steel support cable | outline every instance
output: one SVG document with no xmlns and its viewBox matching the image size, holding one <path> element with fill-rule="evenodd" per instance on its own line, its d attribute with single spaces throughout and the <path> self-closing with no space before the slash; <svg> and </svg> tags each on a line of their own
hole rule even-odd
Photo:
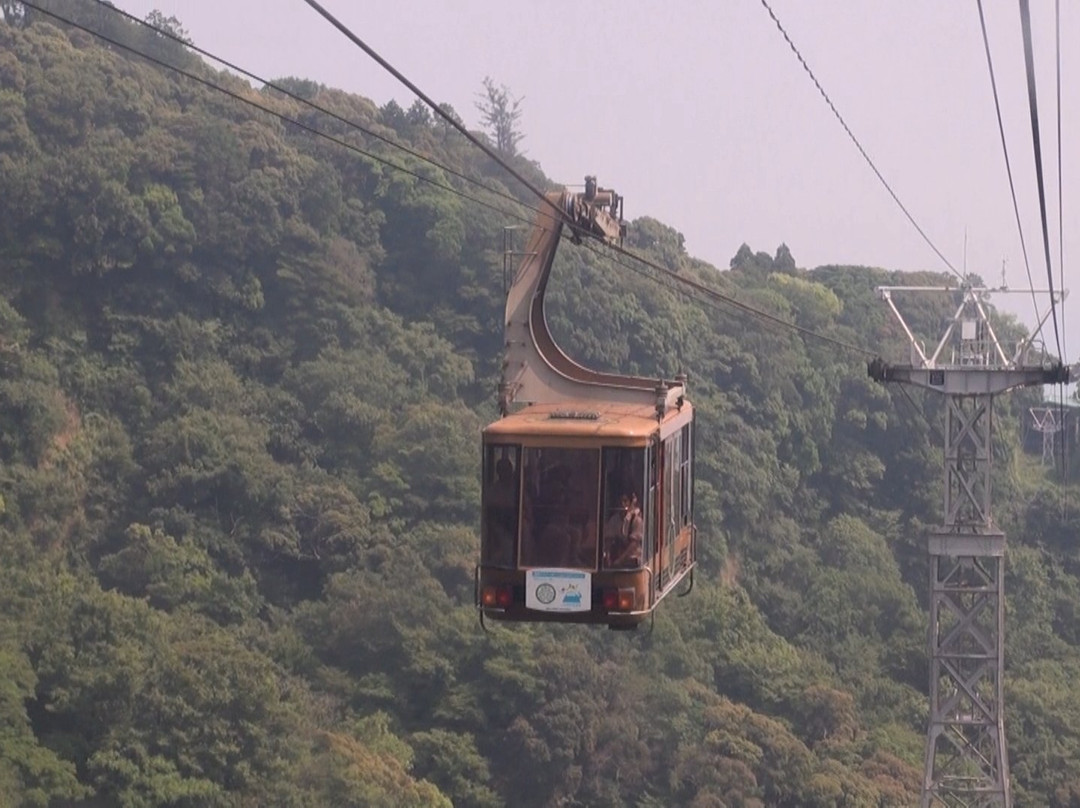
<svg viewBox="0 0 1080 808">
<path fill-rule="evenodd" d="M 941 446 L 945 445 L 944 435 L 938 431 L 937 427 L 931 423 L 922 409 L 914 400 L 904 384 L 892 385 L 889 389 L 899 389 L 911 408 L 928 429 L 933 439 Z"/>
<path fill-rule="evenodd" d="M 670 282 L 649 272 L 644 268 L 604 253 L 597 246 L 585 245 L 588 250 L 601 259 L 609 261 L 662 287 L 675 294 L 679 295 L 689 302 L 728 315 L 741 316 L 751 320 L 759 319 L 752 314 L 731 305 L 731 300 L 726 297 L 720 300 L 702 295 L 694 289 Z M 785 321 L 777 322 L 766 321 L 758 324 L 764 325 L 771 333 L 791 332 L 791 324 Z"/>
<path fill-rule="evenodd" d="M 52 11 L 42 8 L 30 0 L 26 0 L 24 5 L 144 59 L 277 118 L 361 155 L 500 214 L 536 226 L 533 220 L 504 210 L 452 187 L 431 179 L 398 164 L 368 152 L 335 136 L 330 135 L 252 100 L 222 86 L 125 44 Z M 866 355 L 873 355 L 868 351 L 851 346 L 776 317 L 681 276 L 677 273 L 629 250 L 609 245 L 619 253 L 663 273 L 679 283 L 700 289 L 711 298 L 728 304 L 751 316 L 815 338 L 829 342 L 845 349 L 857 351 Z M 442 167 L 439 163 L 431 161 L 433 166 Z"/>
<path fill-rule="evenodd" d="M 1019 0 L 1028 90 L 1037 184 L 1041 218 L 1043 242 L 1050 294 L 1050 303 L 1057 349 L 1060 361 L 1064 361 L 1057 315 L 1057 308 L 1054 298 L 1054 280 L 1052 270 L 1042 162 L 1040 134 L 1031 32 L 1029 0 Z"/>
<path fill-rule="evenodd" d="M 1064 229 L 1063 208 L 1062 151 L 1062 115 L 1061 92 L 1061 51 L 1060 28 L 1060 0 L 1055 0 L 1056 83 L 1057 121 L 1057 149 L 1059 236 L 1059 288 L 1064 293 L 1064 277 L 1063 233 Z M 1062 353 L 1061 358 L 1064 363 L 1067 353 L 1067 331 L 1065 321 L 1065 307 L 1063 298 L 1061 315 L 1062 337 Z"/>
<path fill-rule="evenodd" d="M 1062 143 L 1061 65 L 1060 12 L 1060 0 L 1055 0 L 1055 40 L 1057 124 L 1058 212 L 1059 232 L 1059 288 L 1064 296 L 1065 287 L 1064 276 L 1063 233 L 1064 229 L 1063 208 Z M 1065 407 L 1064 384 L 1058 385 L 1059 422 L 1061 430 L 1062 482 L 1068 483 L 1068 433 L 1065 427 L 1066 412 Z M 1065 307 L 1063 296 L 1061 310 L 1061 328 L 1062 350 L 1061 359 L 1064 363 L 1068 351 Z M 1067 510 L 1066 500 L 1062 500 L 1062 522 L 1066 522 Z"/>
<path fill-rule="evenodd" d="M 873 358 L 879 354 L 828 336 L 788 321 L 717 291 L 701 283 L 680 275 L 674 271 L 620 246 L 608 244 L 606 247 L 619 255 L 632 259 L 666 275 L 715 303 L 721 304 L 756 319 L 851 352 Z M 637 272 L 625 262 L 611 258 L 615 263 Z M 603 255 L 599 251 L 593 250 L 597 255 Z M 639 273 L 646 277 L 653 277 L 643 273 Z"/>
<path fill-rule="evenodd" d="M 1003 152 L 1013 207 L 1021 245 L 1023 258 L 1030 289 L 1037 322 L 1041 320 L 1027 249 L 1020 217 L 1013 175 L 1007 147 L 1000 104 L 984 15 L 982 0 L 977 0 L 978 10 L 991 84 Z"/>
<path fill-rule="evenodd" d="M 727 309 L 722 308 L 717 302 L 694 295 L 693 290 L 668 281 L 649 272 L 645 268 L 637 266 L 633 263 L 626 262 L 606 254 L 597 247 L 590 244 L 583 244 L 584 248 L 602 260 L 609 261 L 625 269 L 646 279 L 671 292 L 680 296 L 690 304 L 700 305 L 710 309 L 724 313 L 732 313 Z"/>
<path fill-rule="evenodd" d="M 100 6 L 183 46 L 304 105 L 409 155 L 492 194 L 535 211 L 540 210 L 505 192 L 489 186 L 481 181 L 440 163 L 433 158 L 393 139 L 372 130 L 360 123 L 345 117 L 223 58 L 196 45 L 175 34 L 155 26 L 113 5 L 107 0 L 92 0 Z"/>
<path fill-rule="evenodd" d="M 525 178 L 511 166 L 494 150 L 466 129 L 462 124 L 451 117 L 426 94 L 384 58 L 315 0 L 303 0 L 312 8 L 412 92 L 485 154 L 556 211 L 558 217 L 565 221 L 565 211 L 550 201 L 544 193 Z M 716 292 L 679 275 L 675 272 L 621 247 L 609 246 L 617 252 L 645 264 L 674 278 L 681 283 L 701 290 L 706 294 L 723 300 L 733 306 L 764 320 L 771 321 L 806 335 L 832 342 L 832 339 L 781 319 Z M 873 355 L 868 351 L 839 343 L 844 347 L 851 348 L 867 355 Z"/>
<path fill-rule="evenodd" d="M 964 277 L 943 254 L 919 225 L 879 170 L 841 115 L 838 110 L 795 44 L 766 0 L 761 0 L 762 4 L 804 69 L 847 134 L 871 169 L 908 220 L 931 249 L 962 282 Z"/>
<path fill-rule="evenodd" d="M 315 0 L 304 0 L 308 5 L 322 16 L 332 25 L 431 108 L 440 117 L 493 160 L 545 204 L 555 212 L 556 217 L 571 224 L 562 208 L 547 198 L 546 194 L 500 157 L 497 152 L 472 133 L 460 122 L 453 117 L 358 36 Z"/>
<path fill-rule="evenodd" d="M 168 70 L 172 71 L 208 88 L 219 92 L 292 125 L 372 160 L 387 167 L 401 172 L 429 185 L 451 193 L 501 215 L 532 225 L 533 219 L 511 212 L 412 170 L 405 166 L 367 151 L 338 137 L 331 135 L 202 77 L 122 43 L 104 34 L 40 6 L 29 0 L 20 0 L 23 5 L 82 31 Z"/>
<path fill-rule="evenodd" d="M 541 200 L 554 209 L 561 219 L 565 216 L 564 212 L 548 199 L 544 193 L 525 178 L 482 141 L 471 133 L 460 123 L 447 113 L 418 87 L 315 0 L 304 1 L 424 102 L 437 114 Z M 850 138 L 895 202 L 924 240 L 953 273 L 963 281 L 963 277 L 932 242 L 897 196 L 846 123 L 783 27 L 766 0 L 761 1 L 780 31 Z M 709 297 L 723 301 L 746 313 L 814 338 L 821 339 L 844 348 L 873 356 L 871 352 L 833 339 L 775 317 L 694 282 L 622 248 L 616 248 L 616 251 L 673 277 L 682 283 L 698 290 Z M 1056 309 L 1054 313 L 1055 329 L 1057 333 Z"/>
<path fill-rule="evenodd" d="M 775 335 L 792 333 L 789 323 L 762 322 L 750 314 L 739 309 L 726 305 L 727 301 L 717 301 L 709 297 L 704 296 L 692 289 L 680 285 L 667 282 L 643 269 L 608 256 L 596 250 L 597 256 L 607 259 L 681 297 L 690 305 L 701 307 L 728 316 L 734 317 L 737 322 L 750 322 L 760 327 L 764 332 Z"/>
</svg>

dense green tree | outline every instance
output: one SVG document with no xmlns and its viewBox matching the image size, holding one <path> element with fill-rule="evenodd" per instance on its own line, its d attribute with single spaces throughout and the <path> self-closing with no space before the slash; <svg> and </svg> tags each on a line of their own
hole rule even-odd
<svg viewBox="0 0 1080 808">
<path fill-rule="evenodd" d="M 519 121 L 522 113 L 520 106 L 523 99 L 512 96 L 506 85 L 498 85 L 489 77 L 485 77 L 483 83 L 484 91 L 477 94 L 476 107 L 481 114 L 481 120 L 496 149 L 510 158 L 518 154 L 518 144 L 524 137 Z"/>
<path fill-rule="evenodd" d="M 702 306 L 585 248 L 560 251 L 548 291 L 548 318 L 560 345 L 590 367 L 656 376 L 687 370 L 698 415 L 696 510 L 701 563 L 692 597 L 664 604 L 651 631 L 634 636 L 562 626 L 478 627 L 472 602 L 477 545 L 479 429 L 493 414 L 502 338 L 502 228 L 511 222 L 453 194 L 460 178 L 374 139 L 363 146 L 433 181 L 425 182 L 322 140 L 8 3 L 0 30 L 0 665 L 0 790 L 14 805 L 495 805 L 908 806 L 917 798 L 926 707 L 924 527 L 940 520 L 941 400 L 873 385 L 862 360 L 721 304 Z M 1078 791 L 1070 687 L 1080 656 L 1080 582 L 1071 489 L 1049 480 L 1015 451 L 1022 403 L 1001 399 L 995 473 L 1009 546 L 1007 721 L 1018 805 L 1072 805 Z M 647 217 L 631 223 L 627 243 L 660 264 L 791 324 L 885 354 L 905 337 L 873 295 L 877 284 L 942 283 L 942 276 L 834 266 L 802 271 L 784 244 L 772 254 L 743 245 L 723 272 L 689 256 L 679 231 Z M 406 111 L 295 78 L 283 87 L 509 194 L 498 169 L 417 103 Z M 196 60 L 182 44 L 101 9 L 55 0 L 51 7 L 352 143 L 358 132 L 271 89 L 257 90 Z M 508 154 L 520 143 L 520 102 L 488 82 L 487 111 L 505 116 Z M 903 303 L 918 337 L 932 340 L 953 301 Z M 152 14 L 152 23 L 183 40 L 181 21 Z M 540 187 L 551 187 L 537 164 L 515 163 Z M 1012 340 L 1017 324 L 998 318 Z"/>
</svg>

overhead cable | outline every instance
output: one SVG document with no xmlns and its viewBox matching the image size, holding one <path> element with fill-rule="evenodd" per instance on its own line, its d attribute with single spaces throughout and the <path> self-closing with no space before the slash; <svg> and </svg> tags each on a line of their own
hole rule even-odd
<svg viewBox="0 0 1080 808">
<path fill-rule="evenodd" d="M 550 204 L 559 220 L 566 221 L 565 212 L 548 200 L 546 195 L 521 175 L 493 149 L 466 129 L 462 124 L 449 115 L 416 85 L 315 0 L 303 0 L 311 7 L 442 117 L 489 157 L 541 199 Z M 872 352 L 846 345 L 765 312 L 682 276 L 673 270 L 662 266 L 625 248 L 608 245 L 616 252 L 667 274 L 679 282 L 696 289 L 760 319 L 773 322 L 808 336 L 839 344 L 843 347 L 853 349 L 867 355 L 873 355 Z"/>
<path fill-rule="evenodd" d="M 481 150 L 542 201 L 554 210 L 558 218 L 563 219 L 566 213 L 547 198 L 543 191 L 536 186 L 500 157 L 496 151 L 471 132 L 459 121 L 433 100 L 385 59 L 315 0 L 304 0 L 307 4 L 321 15 L 332 25 L 431 108 L 435 113 L 465 137 L 468 141 Z"/>
<path fill-rule="evenodd" d="M 24 5 L 162 67 L 244 103 L 283 121 L 354 152 L 507 217 L 534 224 L 532 220 L 505 210 L 418 173 L 406 167 L 366 151 L 338 137 L 331 135 L 184 69 L 148 54 L 27 0 Z M 675 271 L 621 246 L 607 245 L 613 252 L 649 267 L 694 290 L 709 300 L 725 305 L 755 319 L 796 332 L 807 337 L 832 344 L 837 347 L 869 356 L 877 355 L 872 352 L 813 331 L 759 309 L 683 276 Z M 259 81 L 258 77 L 200 49 L 195 48 L 183 39 L 136 19 L 139 23 L 194 49 Z M 431 158 L 416 154 L 419 158 L 441 169 L 447 168 Z M 349 126 L 361 128 L 347 119 L 328 113 Z M 495 155 L 491 155 L 503 168 L 509 168 Z M 542 191 L 531 189 L 537 194 L 546 201 Z M 390 146 L 398 146 L 393 140 L 387 140 Z M 628 266 L 624 262 L 616 261 L 623 266 Z M 118 12 L 129 17 L 125 12 Z"/>
<path fill-rule="evenodd" d="M 1061 92 L 1061 52 L 1060 23 L 1060 0 L 1055 0 L 1055 31 L 1057 127 L 1058 206 L 1059 238 L 1059 275 L 1060 281 L 1059 288 L 1064 293 L 1064 276 L 1063 233 L 1064 229 L 1063 206 L 1062 153 L 1062 115 Z M 1065 323 L 1065 309 L 1063 296 L 1062 301 L 1061 325 L 1062 329 L 1062 354 L 1060 358 L 1064 362 L 1067 355 L 1067 329 Z"/>
<path fill-rule="evenodd" d="M 713 303 L 720 303 L 735 311 L 772 325 L 777 326 L 854 353 L 873 358 L 878 354 L 801 326 L 742 302 L 730 296 L 717 291 L 706 285 L 675 273 L 671 270 L 644 257 L 617 245 L 605 244 L 607 248 L 619 255 L 628 257 L 653 269 L 667 274 Z M 615 263 L 644 275 L 625 262 L 612 258 Z M 602 254 L 594 249 L 595 254 Z"/>
<path fill-rule="evenodd" d="M 210 89 L 217 91 L 283 121 L 381 164 L 415 178 L 420 181 L 451 193 L 502 215 L 527 223 L 532 223 L 532 219 L 506 210 L 431 178 L 400 164 L 365 150 L 336 136 L 326 133 L 312 126 L 255 101 L 239 93 L 123 43 L 102 33 L 40 6 L 29 0 L 21 0 L 25 6 L 94 36 L 114 46 L 183 76 Z"/>
<path fill-rule="evenodd" d="M 1059 237 L 1059 271 L 1060 289 L 1062 293 L 1061 320 L 1061 329 L 1062 347 L 1061 360 L 1064 362 L 1068 353 L 1066 318 L 1064 300 L 1064 270 L 1063 237 L 1064 226 L 1063 209 L 1062 152 L 1061 60 L 1060 19 L 1060 0 L 1055 0 L 1055 39 L 1057 126 L 1058 209 Z M 1066 414 L 1064 399 L 1064 385 L 1058 385 L 1059 411 L 1059 423 L 1063 424 L 1061 445 L 1062 465 L 1062 482 L 1068 482 L 1068 431 L 1064 429 Z M 1063 523 L 1066 504 L 1063 499 Z"/>
<path fill-rule="evenodd" d="M 917 222 L 879 170 L 850 128 L 819 81 L 767 1 L 761 0 L 762 4 L 776 25 L 778 29 L 827 104 L 857 149 L 897 205 L 922 238 L 945 264 L 961 281 L 965 280 L 963 274 L 959 272 L 937 247 Z"/>
<path fill-rule="evenodd" d="M 264 78 L 244 68 L 202 48 L 180 36 L 152 24 L 116 7 L 107 0 L 93 0 L 99 5 L 133 22 L 181 45 L 304 105 L 409 155 L 488 192 L 512 202 L 537 210 L 514 196 L 436 161 L 428 155 L 417 151 L 398 141 L 372 130 L 360 123 L 345 117 L 270 80 Z"/>
<path fill-rule="evenodd" d="M 1038 303 L 1022 226 L 1006 140 L 998 93 L 989 44 L 983 9 L 982 0 L 977 0 L 978 11 L 994 100 L 1001 141 L 1005 162 L 1012 201 L 1028 281 L 1031 292 L 1033 305 L 1035 309 L 1036 322 L 1041 322 Z"/>
<path fill-rule="evenodd" d="M 1054 279 L 1052 269 L 1043 173 L 1036 87 L 1031 33 L 1029 0 L 1020 0 L 1020 10 L 1031 121 L 1035 164 L 1045 258 L 1050 294 L 1050 304 L 1059 359 L 1064 361 L 1054 293 Z"/>
<path fill-rule="evenodd" d="M 919 418 L 927 428 L 931 434 L 931 436 L 937 445 L 944 445 L 945 441 L 944 437 L 934 424 L 930 422 L 922 408 L 916 403 L 907 389 L 907 385 L 902 384 L 888 386 L 888 389 L 899 389 L 903 395 L 912 410 Z"/>
</svg>

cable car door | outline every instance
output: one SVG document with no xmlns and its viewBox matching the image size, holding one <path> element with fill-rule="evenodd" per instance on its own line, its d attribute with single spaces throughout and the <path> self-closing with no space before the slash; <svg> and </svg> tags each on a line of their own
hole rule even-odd
<svg viewBox="0 0 1080 808">
<path fill-rule="evenodd" d="M 647 448 L 647 457 L 646 466 L 648 477 L 645 507 L 650 545 L 647 557 L 650 570 L 650 602 L 655 603 L 658 597 L 659 589 L 658 572 L 662 549 L 664 542 L 662 495 L 662 457 L 659 441 L 655 439 Z"/>
</svg>

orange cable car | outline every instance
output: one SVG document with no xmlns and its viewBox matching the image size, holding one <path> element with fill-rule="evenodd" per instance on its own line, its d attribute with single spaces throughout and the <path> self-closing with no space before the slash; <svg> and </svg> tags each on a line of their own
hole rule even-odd
<svg viewBox="0 0 1080 808">
<path fill-rule="evenodd" d="M 476 573 L 476 602 L 482 619 L 604 624 L 612 628 L 634 628 L 651 616 L 658 603 L 694 570 L 697 538 L 693 522 L 693 409 L 685 395 L 686 377 L 660 380 L 596 372 L 576 364 L 557 347 L 546 325 L 542 299 L 563 225 L 571 227 L 575 241 L 588 236 L 611 242 L 622 236 L 621 199 L 612 191 L 598 188 L 590 176 L 584 193 L 556 192 L 548 194 L 551 211 L 541 211 L 507 296 L 505 353 L 500 398 L 501 417 L 483 431 L 483 481 L 480 561 Z"/>
</svg>

